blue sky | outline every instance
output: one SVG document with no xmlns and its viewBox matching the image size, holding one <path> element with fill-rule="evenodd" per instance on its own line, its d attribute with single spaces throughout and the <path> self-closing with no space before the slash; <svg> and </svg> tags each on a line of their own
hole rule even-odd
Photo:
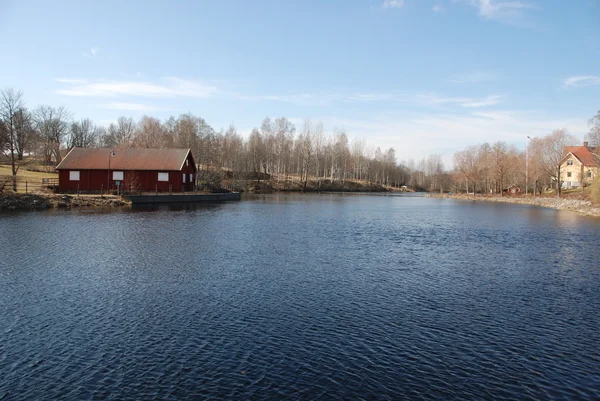
<svg viewBox="0 0 600 401">
<path fill-rule="evenodd" d="M 286 116 L 300 126 L 304 118 L 323 121 L 327 130 L 344 129 L 351 138 L 365 139 L 370 146 L 394 147 L 399 160 L 418 159 L 437 152 L 448 163 L 455 151 L 471 144 L 503 140 L 524 148 L 526 135 L 543 135 L 563 126 L 580 139 L 588 130 L 587 121 L 600 107 L 600 1 L 459 0 L 185 1 L 54 1 L 0 0 L 0 55 L 0 86 L 23 90 L 29 108 L 42 104 L 68 107 L 76 119 L 89 117 L 103 126 L 123 115 L 138 118 L 146 114 L 161 118 L 191 112 L 206 119 L 217 130 L 234 123 L 243 135 L 267 117 Z"/>
</svg>

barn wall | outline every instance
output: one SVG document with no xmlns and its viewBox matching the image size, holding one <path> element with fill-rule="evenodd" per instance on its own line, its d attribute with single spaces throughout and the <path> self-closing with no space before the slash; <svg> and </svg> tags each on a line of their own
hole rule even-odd
<svg viewBox="0 0 600 401">
<path fill-rule="evenodd" d="M 180 171 L 160 171 L 169 173 L 169 182 L 158 182 L 158 171 L 124 171 L 124 179 L 121 183 L 120 189 L 128 191 L 131 189 L 135 191 L 153 192 L 155 191 L 162 192 L 167 192 L 171 189 L 172 192 L 181 192 L 184 190 L 189 191 L 193 190 L 193 183 L 189 183 L 189 174 L 193 175 L 195 181 L 195 170 L 189 166 L 185 167 Z M 70 170 L 59 170 L 59 192 L 96 191 L 106 190 L 107 186 L 108 170 L 80 170 L 80 181 L 69 181 Z M 116 182 L 112 179 L 113 171 L 116 171 L 111 169 L 110 174 L 109 188 L 113 191 L 117 189 Z M 184 187 L 183 180 L 182 174 L 186 172 L 186 183 Z"/>
</svg>

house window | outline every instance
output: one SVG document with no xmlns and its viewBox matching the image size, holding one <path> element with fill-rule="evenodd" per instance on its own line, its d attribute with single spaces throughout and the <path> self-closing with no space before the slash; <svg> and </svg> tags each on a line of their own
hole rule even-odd
<svg viewBox="0 0 600 401">
<path fill-rule="evenodd" d="M 70 181 L 79 181 L 80 179 L 80 171 L 70 171 L 69 173 L 69 177 Z"/>
<path fill-rule="evenodd" d="M 592 176 L 592 171 L 588 171 L 587 176 L 591 178 Z"/>
<path fill-rule="evenodd" d="M 572 177 L 572 172 L 568 172 L 567 175 L 567 177 Z"/>
<path fill-rule="evenodd" d="M 193 183 L 193 175 L 191 172 L 189 175 L 189 182 L 192 183 Z"/>
<path fill-rule="evenodd" d="M 186 159 L 186 166 L 189 166 L 189 161 L 190 160 Z"/>
<path fill-rule="evenodd" d="M 159 171 L 158 176 L 158 181 L 161 182 L 168 182 L 169 180 L 169 173 L 160 173 Z"/>
<path fill-rule="evenodd" d="M 572 166 L 573 165 L 573 161 L 574 160 L 571 159 L 567 160 L 567 164 L 568 166 Z"/>
<path fill-rule="evenodd" d="M 113 171 L 113 175 L 112 179 L 115 181 L 123 181 L 124 179 L 124 172 L 122 171 Z"/>
<path fill-rule="evenodd" d="M 182 175 L 183 179 L 183 182 L 185 185 L 186 181 L 186 175 L 184 172 Z"/>
</svg>

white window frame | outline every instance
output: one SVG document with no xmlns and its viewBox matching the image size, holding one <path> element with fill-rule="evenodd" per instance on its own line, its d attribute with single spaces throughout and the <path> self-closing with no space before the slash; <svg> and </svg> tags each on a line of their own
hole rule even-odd
<svg viewBox="0 0 600 401">
<path fill-rule="evenodd" d="M 575 162 L 571 159 L 569 159 L 568 161 L 567 159 L 567 164 L 568 166 L 572 166 L 574 163 Z"/>
<path fill-rule="evenodd" d="M 159 172 L 157 178 L 158 182 L 168 182 L 169 180 L 169 173 L 167 172 Z"/>
<path fill-rule="evenodd" d="M 80 181 L 80 171 L 69 171 L 69 180 L 72 181 Z"/>
<path fill-rule="evenodd" d="M 122 171 L 113 171 L 113 178 L 112 176 L 113 181 L 123 181 L 124 179 L 124 172 Z"/>
<path fill-rule="evenodd" d="M 192 183 L 193 183 L 193 175 L 191 172 L 189 175 L 189 182 Z"/>
<path fill-rule="evenodd" d="M 183 179 L 183 182 L 185 185 L 186 181 L 186 175 L 184 172 L 182 175 Z"/>
<path fill-rule="evenodd" d="M 186 159 L 186 166 L 189 166 L 189 161 L 190 160 Z"/>
</svg>

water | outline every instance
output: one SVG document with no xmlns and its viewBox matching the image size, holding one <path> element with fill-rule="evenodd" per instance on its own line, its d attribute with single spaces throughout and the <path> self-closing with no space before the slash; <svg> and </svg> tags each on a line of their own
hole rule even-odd
<svg viewBox="0 0 600 401">
<path fill-rule="evenodd" d="M 405 197 L 318 195 L 267 195 L 240 202 L 213 205 L 103 212 L 78 210 L 0 215 L 0 400 L 49 399 L 332 399 L 599 399 L 600 386 L 600 221 L 554 210 L 526 206 Z"/>
</svg>

